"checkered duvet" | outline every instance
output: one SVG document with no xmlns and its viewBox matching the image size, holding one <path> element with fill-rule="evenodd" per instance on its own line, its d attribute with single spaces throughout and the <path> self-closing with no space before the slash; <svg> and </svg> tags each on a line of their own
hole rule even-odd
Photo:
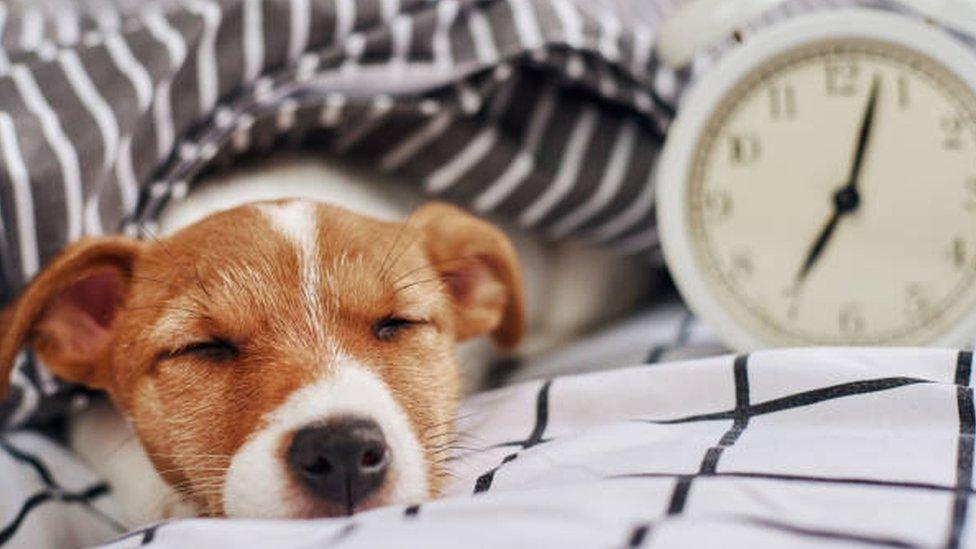
<svg viewBox="0 0 976 549">
<path fill-rule="evenodd" d="M 113 519 L 119 511 L 108 488 L 70 454 L 34 433 L 7 433 L 0 440 L 0 541 L 15 547 L 65 547 L 108 542 L 108 547 L 502 547 L 784 547 L 821 546 L 945 547 L 976 546 L 969 507 L 973 491 L 974 412 L 971 352 L 934 349 L 797 349 L 669 362 L 660 360 L 714 349 L 705 330 L 678 307 L 663 307 L 569 349 L 581 359 L 575 367 L 558 355 L 539 363 L 535 373 L 582 370 L 581 364 L 609 366 L 592 360 L 642 356 L 642 365 L 527 381 L 468 399 L 460 413 L 461 449 L 453 465 L 454 482 L 443 499 L 409 507 L 389 507 L 343 519 L 303 521 L 191 520 L 168 522 L 125 534 Z M 626 334 L 639 329 L 652 338 L 640 340 Z M 525 365 L 520 375 L 531 377 L 534 365 Z"/>
</svg>

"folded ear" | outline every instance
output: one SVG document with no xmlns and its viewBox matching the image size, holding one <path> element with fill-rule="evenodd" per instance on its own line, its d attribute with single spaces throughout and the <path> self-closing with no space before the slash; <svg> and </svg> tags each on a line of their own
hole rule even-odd
<svg viewBox="0 0 976 549">
<path fill-rule="evenodd" d="M 455 303 L 455 337 L 459 341 L 490 332 L 495 342 L 503 347 L 510 348 L 518 344 L 524 332 L 524 300 L 521 274 L 516 253 L 510 241 L 498 228 L 455 207 L 444 203 L 434 202 L 423 206 L 412 215 L 408 223 L 424 232 L 423 244 L 430 260 L 452 295 Z"/>
<path fill-rule="evenodd" d="M 0 314 L 0 397 L 6 393 L 16 356 L 25 344 L 30 344 L 41 359 L 54 373 L 65 379 L 98 388 L 103 387 L 97 366 L 104 363 L 111 339 L 111 326 L 126 297 L 131 277 L 132 267 L 141 247 L 139 241 L 118 237 L 83 240 L 69 247 L 35 278 L 20 297 Z"/>
</svg>

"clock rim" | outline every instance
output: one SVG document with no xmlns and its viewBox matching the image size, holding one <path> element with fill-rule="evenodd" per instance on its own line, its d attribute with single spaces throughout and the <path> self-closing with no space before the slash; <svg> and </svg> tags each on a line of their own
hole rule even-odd
<svg viewBox="0 0 976 549">
<path fill-rule="evenodd" d="M 695 256 L 686 208 L 688 177 L 701 133 L 728 92 L 746 76 L 774 57 L 803 46 L 829 39 L 871 39 L 907 47 L 935 60 L 976 94 L 976 52 L 951 37 L 946 30 L 907 15 L 860 8 L 849 8 L 803 15 L 748 37 L 746 42 L 729 53 L 694 83 L 679 105 L 677 117 L 669 129 L 655 180 L 656 212 L 662 249 L 667 267 L 680 293 L 692 311 L 707 322 L 725 344 L 739 351 L 804 344 L 768 339 L 735 318 L 721 302 L 707 276 Z M 928 341 L 919 344 L 930 346 L 959 346 L 971 343 L 976 334 L 976 308 Z"/>
</svg>

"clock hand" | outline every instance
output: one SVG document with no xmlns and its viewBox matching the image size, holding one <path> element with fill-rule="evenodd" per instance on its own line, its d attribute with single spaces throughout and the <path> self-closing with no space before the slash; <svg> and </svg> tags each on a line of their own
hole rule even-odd
<svg viewBox="0 0 976 549">
<path fill-rule="evenodd" d="M 835 196 L 835 210 L 824 227 L 820 232 L 818 237 L 810 247 L 805 260 L 801 268 L 796 277 L 797 287 L 803 281 L 821 255 L 825 248 L 844 212 L 840 209 L 836 207 L 837 197 L 841 194 L 838 192 Z"/>
<path fill-rule="evenodd" d="M 871 136 L 878 97 L 878 93 L 880 85 L 880 76 L 876 75 L 873 80 L 869 94 L 868 103 L 862 118 L 860 131 L 853 159 L 852 166 L 848 180 L 847 188 L 851 189 L 856 193 L 857 185 L 859 181 L 866 149 Z"/>
<path fill-rule="evenodd" d="M 856 210 L 860 202 L 858 187 L 865 154 L 872 131 L 880 84 L 880 77 L 876 75 L 873 80 L 864 114 L 863 113 L 858 137 L 855 147 L 850 175 L 847 184 L 836 191 L 833 197 L 834 210 L 830 218 L 809 250 L 805 260 L 798 273 L 796 279 L 798 284 L 803 281 L 822 254 L 840 219 Z"/>
</svg>

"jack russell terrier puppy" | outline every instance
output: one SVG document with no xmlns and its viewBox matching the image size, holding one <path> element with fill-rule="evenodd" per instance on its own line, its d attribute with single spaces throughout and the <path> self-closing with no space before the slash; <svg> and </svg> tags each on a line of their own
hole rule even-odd
<svg viewBox="0 0 976 549">
<path fill-rule="evenodd" d="M 140 241 L 123 237 L 88 238 L 69 247 L 42 272 L 0 319 L 0 396 L 4 395 L 16 353 L 27 343 L 59 377 L 105 391 L 114 405 L 98 404 L 74 418 L 71 430 L 72 447 L 109 481 L 130 526 L 173 516 L 288 517 L 338 516 L 389 504 L 418 502 L 436 495 L 445 483 L 445 462 L 452 450 L 453 420 L 461 389 L 454 344 L 488 333 L 500 347 L 511 348 L 521 341 L 527 320 L 522 277 L 516 249 L 501 230 L 455 207 L 434 202 L 408 213 L 402 191 L 331 168 L 318 160 L 293 158 L 205 182 L 188 199 L 173 204 L 160 218 L 164 237 Z M 593 271 L 589 288 L 563 284 L 579 297 L 560 296 L 557 272 L 575 261 L 589 266 L 594 258 L 560 260 L 545 256 L 545 246 L 522 244 L 523 256 L 550 269 L 533 276 L 567 312 L 568 320 L 548 330 L 550 340 L 608 312 L 607 304 L 633 297 L 640 284 L 631 284 L 629 293 L 607 273 L 606 260 L 579 272 Z"/>
</svg>

